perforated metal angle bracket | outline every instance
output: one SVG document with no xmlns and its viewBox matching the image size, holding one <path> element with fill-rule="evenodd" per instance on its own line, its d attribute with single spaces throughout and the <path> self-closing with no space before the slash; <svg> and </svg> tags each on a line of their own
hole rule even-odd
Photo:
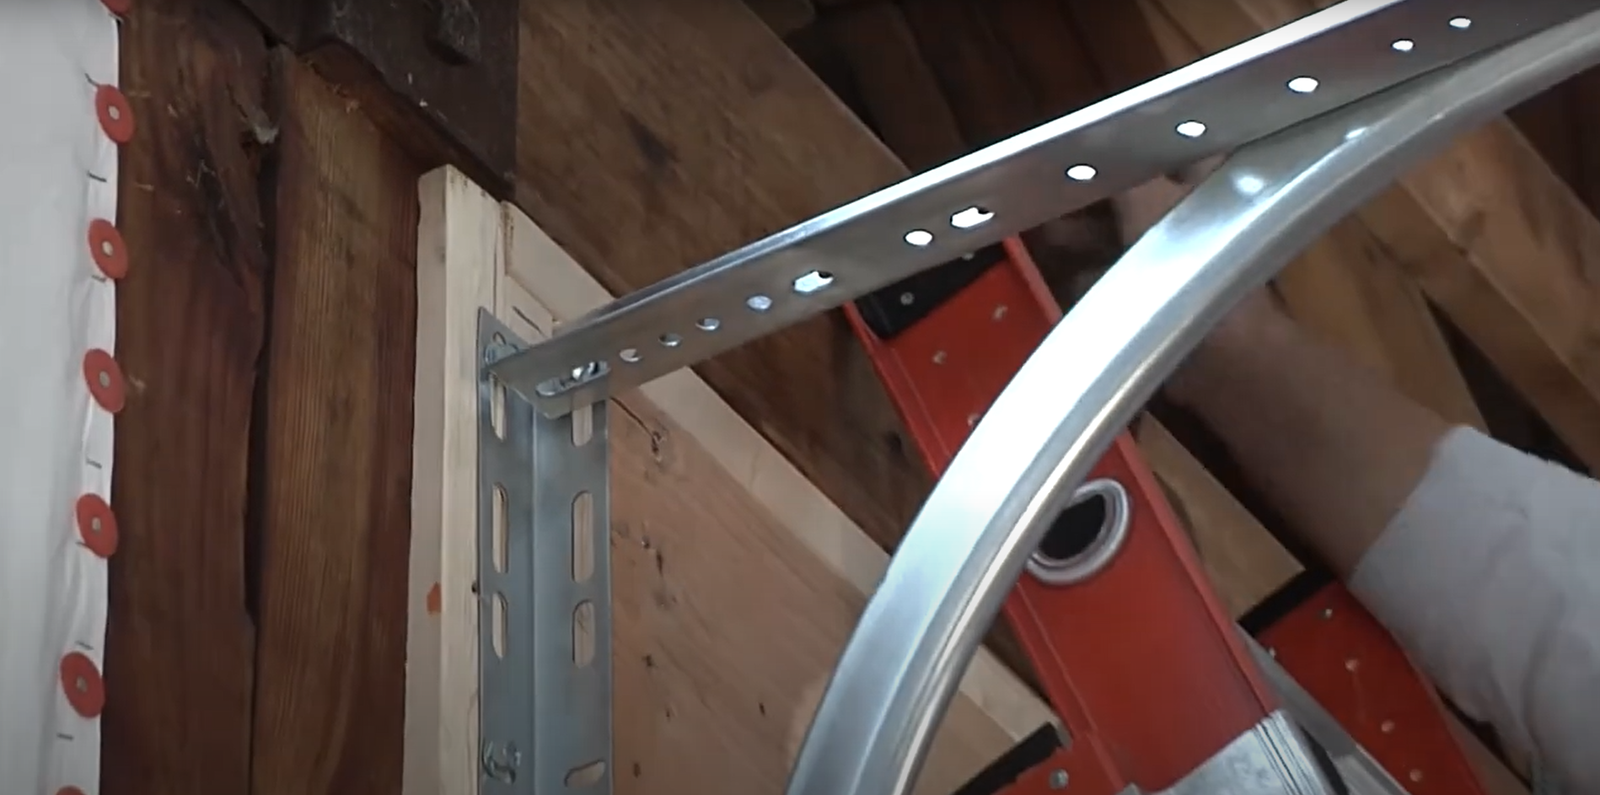
<svg viewBox="0 0 1600 795">
<path fill-rule="evenodd" d="M 496 365 L 497 374 L 549 414 L 559 414 L 697 362 L 836 307 L 935 265 L 950 261 L 1204 157 L 1235 148 L 1595 9 L 1593 0 L 1347 0 L 1100 102 L 918 175 L 613 302 L 565 326 L 556 336 Z"/>
<path fill-rule="evenodd" d="M 611 623 L 607 428 L 604 402 L 560 418 L 546 418 L 489 372 L 491 364 L 527 347 L 489 313 L 480 311 L 478 342 L 478 511 L 479 679 L 481 795 L 526 795 L 566 791 L 608 795 L 612 788 L 611 741 Z"/>
</svg>

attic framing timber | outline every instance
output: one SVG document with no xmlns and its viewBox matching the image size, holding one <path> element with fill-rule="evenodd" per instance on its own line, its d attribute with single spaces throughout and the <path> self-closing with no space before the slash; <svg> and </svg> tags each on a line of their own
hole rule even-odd
<svg viewBox="0 0 1600 795">
<path fill-rule="evenodd" d="M 1593 262 L 1600 261 L 1600 223 L 1511 122 L 1502 117 L 1468 135 L 1361 208 L 1342 227 L 1367 240 L 1355 258 L 1371 261 L 1364 278 L 1383 277 L 1392 293 L 1414 294 L 1386 301 L 1388 322 L 1382 329 L 1383 351 L 1366 344 L 1366 361 L 1388 373 L 1404 391 L 1454 421 L 1482 426 L 1482 419 L 1464 413 L 1469 401 L 1438 357 L 1441 342 L 1428 340 L 1420 295 L 1435 303 L 1543 418 L 1589 471 L 1600 471 L 1600 369 L 1590 341 L 1600 334 Z M 1216 51 L 1328 4 L 1306 0 L 1141 0 L 1156 30 L 1178 31 L 1199 53 Z M 1413 325 L 1403 355 L 1394 341 L 1406 339 L 1396 321 Z M 1309 302 L 1303 302 L 1300 317 L 1328 317 Z M 1417 308 L 1409 314 L 1396 308 L 1406 302 Z M 1175 62 L 1187 59 L 1168 50 Z M 1394 280 L 1395 270 L 1408 278 Z"/>
</svg>

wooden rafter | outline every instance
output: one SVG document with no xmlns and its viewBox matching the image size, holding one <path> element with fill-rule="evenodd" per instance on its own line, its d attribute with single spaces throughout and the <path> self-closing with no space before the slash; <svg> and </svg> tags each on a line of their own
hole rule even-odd
<svg viewBox="0 0 1600 795">
<path fill-rule="evenodd" d="M 1466 136 L 1361 209 L 1348 222 L 1365 228 L 1348 234 L 1368 238 L 1359 257 L 1377 265 L 1391 289 L 1400 289 L 1392 273 L 1400 271 L 1446 314 L 1540 414 L 1588 468 L 1600 467 L 1600 368 L 1590 351 L 1597 316 L 1593 264 L 1600 249 L 1600 225 L 1572 189 L 1555 174 L 1512 123 L 1501 118 Z M 1158 7 L 1203 51 L 1214 51 L 1314 10 L 1308 0 L 1147 0 L 1147 7 Z M 1465 423 L 1463 396 L 1433 356 L 1422 360 L 1398 358 L 1389 343 L 1388 371 L 1404 389 L 1449 417 Z M 1415 333 L 1424 324 L 1414 320 L 1408 351 L 1439 350 L 1439 344 Z M 1414 297 L 1385 299 L 1386 308 L 1419 303 Z M 1433 372 L 1432 385 L 1410 373 Z M 1404 339 L 1385 330 L 1383 338 Z M 1405 316 L 1386 310 L 1389 318 Z"/>
<path fill-rule="evenodd" d="M 1482 428 L 1484 423 L 1448 346 L 1417 285 L 1405 276 L 1399 261 L 1358 218 L 1342 222 L 1310 246 L 1278 276 L 1275 284 L 1288 309 L 1304 326 L 1389 378 L 1403 391 L 1453 421 Z M 1168 66 L 1178 67 L 1288 19 L 1257 25 L 1245 10 L 1253 0 L 1224 3 L 1193 0 L 1142 0 L 1141 7 Z"/>
</svg>

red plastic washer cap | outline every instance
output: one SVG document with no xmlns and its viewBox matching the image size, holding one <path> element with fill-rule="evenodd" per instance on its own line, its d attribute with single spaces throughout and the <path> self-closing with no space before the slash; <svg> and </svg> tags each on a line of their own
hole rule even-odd
<svg viewBox="0 0 1600 795">
<path fill-rule="evenodd" d="M 83 363 L 84 375 L 90 394 L 101 407 L 114 414 L 120 411 L 125 405 L 125 382 L 119 367 L 109 353 L 100 349 L 93 349 L 86 354 Z"/>
<path fill-rule="evenodd" d="M 135 128 L 134 115 L 125 95 L 114 86 L 101 85 L 96 89 L 95 100 L 97 115 L 103 130 L 109 139 L 119 144 L 125 144 L 132 140 Z"/>
<path fill-rule="evenodd" d="M 63 657 L 60 664 L 60 678 L 63 691 L 70 706 L 81 716 L 87 718 L 97 718 L 103 709 L 105 700 L 103 680 L 93 661 L 80 652 L 71 652 Z"/>
<path fill-rule="evenodd" d="M 131 10 L 132 4 L 132 0 L 102 0 L 105 7 L 112 13 L 118 16 L 126 17 Z"/>
<path fill-rule="evenodd" d="M 101 558 L 109 558 L 114 554 L 118 543 L 118 526 L 115 516 L 106 501 L 96 494 L 84 494 L 76 501 L 75 514 L 81 540 L 85 546 Z"/>
<path fill-rule="evenodd" d="M 116 227 L 106 219 L 96 219 L 90 222 L 88 230 L 88 242 L 92 258 L 99 270 L 108 278 L 115 280 L 125 277 L 128 270 L 128 258 L 123 239 Z"/>
<path fill-rule="evenodd" d="M 56 791 L 55 795 L 86 795 L 81 789 L 74 786 L 64 786 Z"/>
</svg>

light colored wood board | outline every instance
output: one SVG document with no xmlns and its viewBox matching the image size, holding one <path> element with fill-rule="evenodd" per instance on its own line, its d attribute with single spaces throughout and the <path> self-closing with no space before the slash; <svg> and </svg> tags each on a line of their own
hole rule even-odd
<svg viewBox="0 0 1600 795">
<path fill-rule="evenodd" d="M 1397 238 L 1408 231 L 1398 226 L 1402 219 L 1419 218 L 1447 244 L 1434 248 L 1438 256 L 1454 268 L 1411 257 L 1406 264 L 1456 323 L 1539 412 L 1589 469 L 1600 472 L 1600 289 L 1600 224 L 1571 188 L 1554 173 L 1514 125 L 1503 118 L 1484 125 L 1400 181 L 1413 207 L 1405 207 L 1400 196 L 1368 212 Z M 1461 299 L 1473 284 L 1493 291 L 1478 301 Z"/>
<path fill-rule="evenodd" d="M 1188 525 L 1198 553 L 1220 596 L 1236 619 L 1298 575 L 1302 567 L 1242 505 L 1154 417 L 1145 416 L 1135 428 L 1135 438 L 1148 463 L 1168 490 Z"/>
<path fill-rule="evenodd" d="M 1484 420 L 1418 285 L 1406 276 L 1393 253 L 1368 230 L 1361 219 L 1347 219 L 1310 245 L 1275 278 L 1275 286 L 1291 315 L 1314 334 L 1346 351 L 1356 360 L 1382 374 L 1406 394 L 1453 422 L 1483 429 Z M 1310 8 L 1297 11 L 1295 0 L 1239 0 L 1233 3 L 1196 0 L 1143 0 L 1141 5 L 1158 45 L 1174 68 L 1302 15 Z"/>
<path fill-rule="evenodd" d="M 425 174 L 419 185 L 416 381 L 414 404 L 411 552 L 409 566 L 405 749 L 403 787 L 404 795 L 469 795 L 477 790 L 478 723 L 477 706 L 478 649 L 476 580 L 477 560 L 477 358 L 475 354 L 479 307 L 494 307 L 503 251 L 501 205 L 453 168 Z"/>
<path fill-rule="evenodd" d="M 1346 219 L 1305 250 L 1274 282 L 1290 314 L 1305 328 L 1384 377 L 1400 391 L 1452 422 L 1485 430 L 1485 422 L 1420 287 L 1405 272 L 1394 256 L 1359 219 Z"/>
</svg>

